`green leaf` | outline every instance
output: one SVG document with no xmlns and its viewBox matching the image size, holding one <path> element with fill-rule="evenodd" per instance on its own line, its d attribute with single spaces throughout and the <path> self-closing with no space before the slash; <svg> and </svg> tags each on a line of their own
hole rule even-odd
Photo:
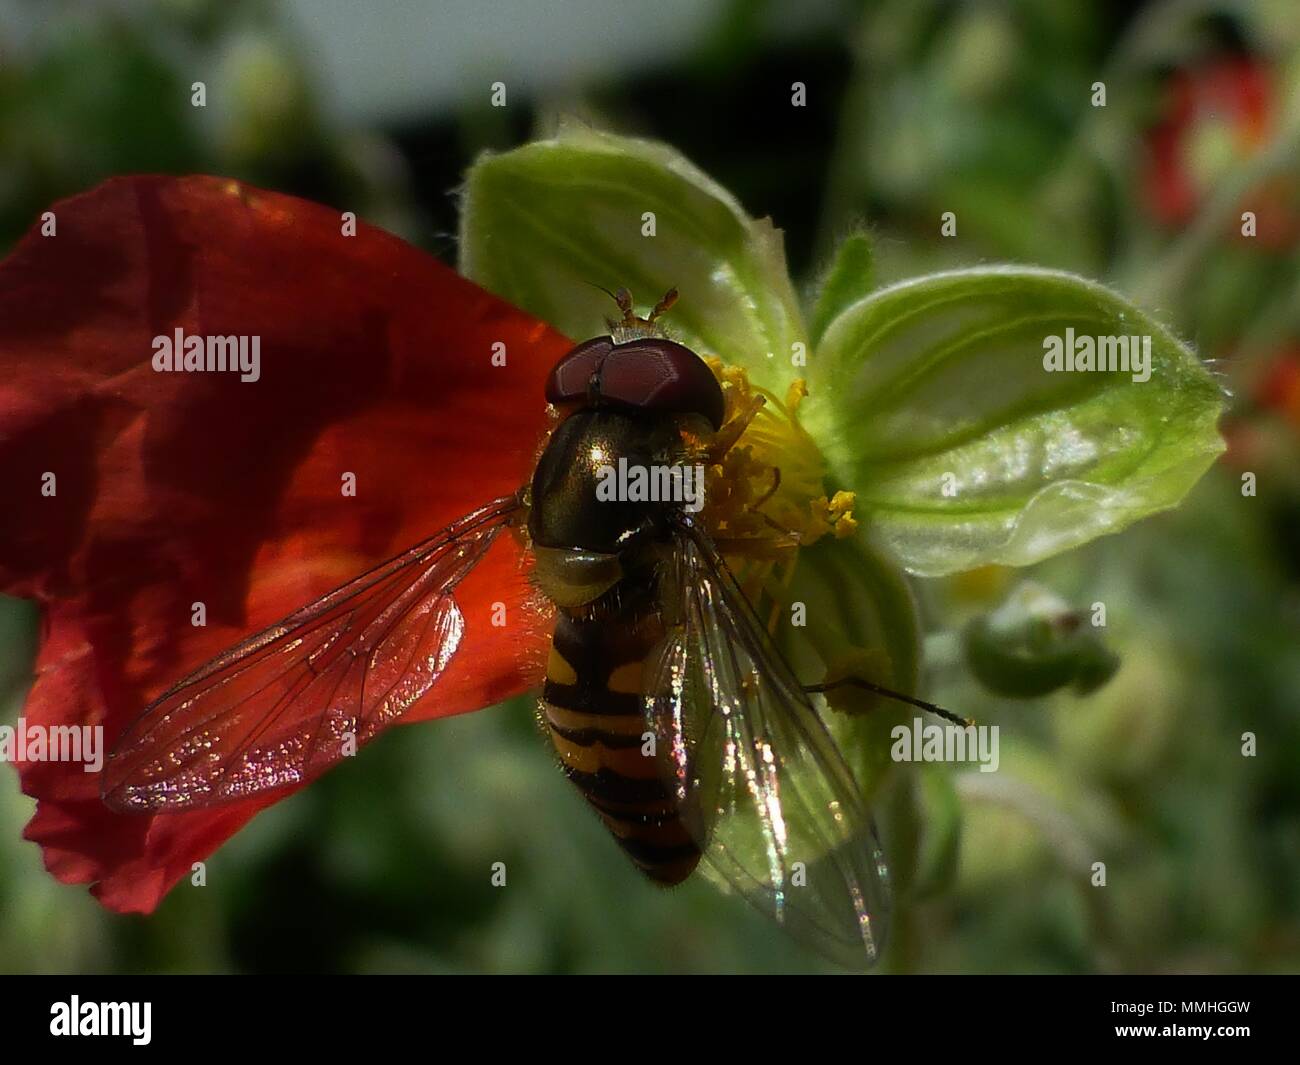
<svg viewBox="0 0 1300 1065">
<path fill-rule="evenodd" d="M 876 551 L 861 534 L 847 539 L 826 539 L 801 551 L 793 580 L 778 593 L 787 619 L 793 603 L 805 604 L 804 626 L 781 625 L 777 631 L 781 649 L 803 683 L 816 683 L 853 673 L 908 695 L 917 691 L 920 659 L 920 634 L 914 597 L 905 577 L 894 562 Z M 875 794 L 889 769 L 889 730 L 916 712 L 903 704 L 847 686 L 829 694 L 826 719 L 866 795 Z"/>
<path fill-rule="evenodd" d="M 606 318 L 618 315 L 610 298 L 592 285 L 612 290 L 627 286 L 641 307 L 649 307 L 672 286 L 681 297 L 664 322 L 667 332 L 703 354 L 714 354 L 749 371 L 752 380 L 781 394 L 796 375 L 790 359 L 806 335 L 785 262 L 780 234 L 769 222 L 752 220 L 730 194 L 669 147 L 655 142 L 621 137 L 566 123 L 554 139 L 534 142 L 509 152 L 481 157 L 468 172 L 462 207 L 460 272 L 577 340 L 607 333 Z M 643 235 L 647 213 L 653 214 L 654 236 Z"/>
<path fill-rule="evenodd" d="M 828 326 L 841 311 L 868 295 L 872 288 L 874 253 L 871 238 L 865 233 L 856 233 L 845 239 L 837 250 L 835 258 L 823 279 L 814 310 L 811 335 L 814 346 L 819 344 Z"/>
<path fill-rule="evenodd" d="M 1165 329 L 1118 295 L 1097 284 L 1067 273 L 1020 267 L 989 267 L 933 275 L 882 289 L 846 309 L 832 322 L 808 368 L 811 393 L 801 409 L 803 424 L 821 445 L 836 480 L 857 493 L 857 512 L 907 568 L 923 575 L 940 575 L 993 563 L 1024 566 L 1176 505 L 1224 448 L 1215 426 L 1222 407 L 1222 393 L 1193 353 Z M 1079 336 L 1151 336 L 1150 378 L 1139 382 L 1126 372 L 1048 372 L 1044 367 L 1045 337 L 1062 336 L 1069 327 Z"/>
</svg>

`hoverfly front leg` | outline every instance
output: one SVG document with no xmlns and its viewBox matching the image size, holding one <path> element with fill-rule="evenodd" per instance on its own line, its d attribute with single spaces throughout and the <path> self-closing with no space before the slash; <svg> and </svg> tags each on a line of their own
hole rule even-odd
<svg viewBox="0 0 1300 1065">
<path fill-rule="evenodd" d="M 736 445 L 764 404 L 764 396 L 756 395 L 745 409 L 740 411 L 721 427 L 710 442 L 706 454 L 706 461 L 711 465 L 716 465 Z"/>
</svg>

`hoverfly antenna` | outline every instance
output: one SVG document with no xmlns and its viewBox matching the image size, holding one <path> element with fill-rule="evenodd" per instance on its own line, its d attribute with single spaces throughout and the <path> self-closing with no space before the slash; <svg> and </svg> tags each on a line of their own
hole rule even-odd
<svg viewBox="0 0 1300 1065">
<path fill-rule="evenodd" d="M 584 280 L 584 283 L 604 293 L 611 299 L 615 299 L 615 296 L 613 292 L 601 284 L 588 280 Z"/>
<path fill-rule="evenodd" d="M 649 323 L 653 323 L 657 319 L 668 311 L 677 301 L 679 294 L 677 288 L 673 285 L 658 302 L 652 310 L 646 320 Z"/>
<path fill-rule="evenodd" d="M 639 321 L 634 312 L 631 294 L 627 288 L 621 287 L 615 292 L 598 283 L 586 280 L 586 283 L 606 294 L 618 306 L 622 313 L 621 319 L 606 319 L 607 324 L 611 330 L 621 327 L 633 326 Z"/>
<path fill-rule="evenodd" d="M 625 286 L 613 291 L 595 282 L 584 282 L 603 292 L 614 301 L 622 313 L 621 320 L 606 319 L 610 329 L 629 328 L 636 330 L 637 326 L 648 327 L 653 326 L 657 319 L 668 312 L 678 299 L 679 293 L 676 287 L 671 287 L 655 305 L 647 316 L 642 318 L 635 314 L 632 294 Z"/>
</svg>

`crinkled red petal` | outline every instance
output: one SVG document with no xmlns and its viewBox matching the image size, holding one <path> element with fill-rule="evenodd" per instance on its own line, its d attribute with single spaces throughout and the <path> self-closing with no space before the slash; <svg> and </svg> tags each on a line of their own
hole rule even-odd
<svg viewBox="0 0 1300 1065">
<path fill-rule="evenodd" d="M 117 179 L 53 207 L 0 267 L 0 591 L 38 599 L 44 612 L 36 681 L 22 713 L 27 725 L 103 725 L 108 744 L 154 696 L 231 644 L 523 482 L 545 427 L 543 378 L 570 342 L 389 234 L 349 220 L 330 208 L 212 177 Z M 176 882 L 276 796 L 183 814 L 143 816 L 112 813 L 98 800 L 98 775 L 68 762 L 27 762 L 19 766 L 24 791 L 39 801 L 25 836 L 43 846 L 48 869 L 63 881 L 92 883 L 103 904 L 120 911 L 150 911 Z M 545 632 L 518 619 L 507 637 L 471 626 L 446 678 L 405 720 L 444 716 L 489 705 L 532 684 Z M 253 382 L 232 371 L 157 372 L 154 337 L 258 336 L 261 374 Z M 506 536 L 459 596 L 468 617 L 526 597 L 517 546 Z M 192 625 L 193 604 L 205 604 L 206 626 Z M 493 364 L 496 344 L 505 344 L 505 366 Z M 355 496 L 342 492 L 348 474 L 355 476 Z"/>
</svg>

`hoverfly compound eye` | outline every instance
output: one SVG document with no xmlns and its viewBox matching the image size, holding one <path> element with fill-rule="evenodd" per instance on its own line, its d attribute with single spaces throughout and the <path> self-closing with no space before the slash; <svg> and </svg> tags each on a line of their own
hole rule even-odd
<svg viewBox="0 0 1300 1065">
<path fill-rule="evenodd" d="M 607 406 L 669 414 L 697 414 L 706 418 L 715 429 L 720 428 L 724 417 L 724 397 L 719 382 L 704 361 L 686 346 L 661 337 L 643 337 L 616 345 L 610 337 L 599 337 L 577 346 L 559 361 L 547 380 L 546 399 L 553 404 L 577 401 L 593 407 Z"/>
<path fill-rule="evenodd" d="M 606 358 L 600 374 L 600 395 L 604 401 L 664 413 L 694 413 L 706 417 L 715 429 L 720 428 L 724 414 L 724 402 L 721 387 L 711 370 L 697 354 L 679 343 L 659 337 L 646 337 L 615 346 Z"/>
<path fill-rule="evenodd" d="M 545 393 L 548 402 L 556 405 L 571 402 L 583 402 L 587 400 L 593 379 L 599 380 L 600 370 L 607 356 L 615 345 L 611 337 L 605 336 L 589 340 L 575 347 L 560 359 L 548 376 Z"/>
</svg>

